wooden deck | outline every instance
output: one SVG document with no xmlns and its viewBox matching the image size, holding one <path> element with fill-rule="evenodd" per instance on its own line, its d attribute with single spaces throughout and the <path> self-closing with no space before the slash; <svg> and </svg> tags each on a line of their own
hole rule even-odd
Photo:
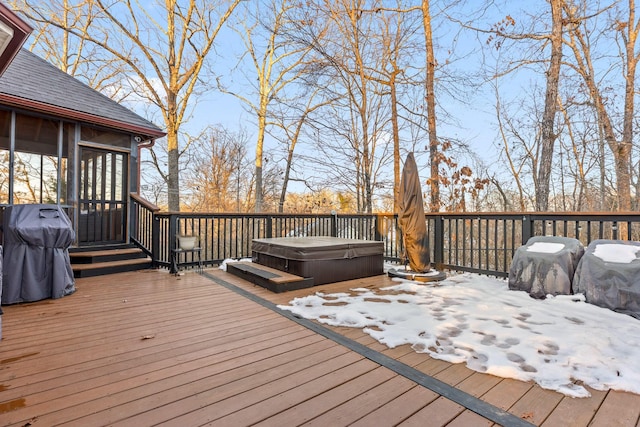
<svg viewBox="0 0 640 427">
<path fill-rule="evenodd" d="M 355 287 L 374 287 L 388 285 L 388 278 L 381 276 L 276 294 L 218 270 L 207 270 L 204 275 L 189 273 L 176 278 L 165 271 L 146 271 L 76 280 L 77 293 L 61 299 L 4 307 L 0 348 L 0 426 L 109 425 L 238 426 L 251 425 L 278 426 L 310 425 L 327 426 L 355 425 L 364 426 L 471 426 L 496 425 L 493 421 L 474 412 L 479 401 L 485 409 L 539 426 L 639 426 L 640 396 L 628 393 L 591 391 L 593 398 L 576 400 L 534 385 L 473 372 L 462 365 L 449 364 L 412 351 L 407 345 L 390 350 L 356 328 L 311 328 L 272 309 L 271 303 L 285 303 L 294 297 L 321 290 L 333 292 Z M 438 379 L 459 394 L 453 400 L 422 385 L 424 377 Z"/>
</svg>

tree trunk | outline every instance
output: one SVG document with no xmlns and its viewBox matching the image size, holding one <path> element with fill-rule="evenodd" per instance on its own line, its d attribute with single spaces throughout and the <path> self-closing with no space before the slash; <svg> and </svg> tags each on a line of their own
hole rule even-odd
<svg viewBox="0 0 640 427">
<path fill-rule="evenodd" d="M 298 136 L 301 128 L 304 122 L 304 118 L 301 118 L 296 127 L 296 131 L 289 145 L 287 153 L 287 160 L 285 168 L 282 188 L 278 208 L 278 212 L 283 213 L 284 209 L 284 205 L 286 197 L 289 179 L 290 179 L 290 173 L 292 165 L 295 146 L 297 142 Z"/>
<path fill-rule="evenodd" d="M 391 102 L 391 118 L 393 138 L 393 153 L 394 175 L 394 190 L 393 188 L 394 200 L 393 211 L 397 213 L 399 205 L 400 189 L 400 143 L 398 119 L 397 102 L 396 77 L 396 71 L 395 69 L 391 76 L 390 82 Z"/>
<path fill-rule="evenodd" d="M 539 211 L 547 211 L 549 198 L 549 185 L 552 166 L 553 155 L 556 136 L 554 132 L 555 115 L 557 110 L 557 102 L 560 71 L 562 56 L 562 34 L 563 30 L 562 11 L 562 6 L 563 0 L 550 0 L 552 16 L 552 31 L 550 36 L 551 46 L 551 52 L 550 63 L 547 75 L 547 83 L 545 97 L 545 106 L 542 119 L 541 140 L 541 150 L 536 185 L 536 209 Z"/>
<path fill-rule="evenodd" d="M 256 145 L 255 171 L 256 177 L 255 187 L 256 195 L 255 212 L 258 213 L 262 212 L 263 196 L 263 148 L 266 122 L 265 111 L 260 111 L 258 115 L 258 137 Z"/>
<path fill-rule="evenodd" d="M 624 112 L 622 140 L 619 145 L 619 156 L 621 160 L 617 162 L 617 173 L 623 173 L 622 183 L 618 174 L 619 209 L 625 211 L 631 210 L 631 161 L 633 134 L 634 108 L 635 94 L 635 80 L 636 68 L 638 59 L 635 51 L 638 33 L 638 25 L 635 21 L 635 0 L 628 0 L 629 16 L 627 25 L 626 44 L 626 64 Z"/>
<path fill-rule="evenodd" d="M 169 211 L 178 212 L 180 211 L 179 173 L 179 160 L 178 139 L 177 128 L 172 127 L 167 129 L 167 135 L 168 163 L 167 178 L 168 200 L 168 207 Z"/>
<path fill-rule="evenodd" d="M 282 188 L 278 206 L 278 212 L 283 214 L 284 209 L 284 205 L 286 197 L 291 168 L 293 156 L 294 149 L 292 145 L 291 145 L 288 150 L 287 156 L 287 160 L 285 168 Z"/>
<path fill-rule="evenodd" d="M 435 212 L 440 211 L 439 165 L 440 164 L 436 124 L 435 107 L 435 62 L 429 5 L 429 0 L 422 0 L 422 10 L 426 52 L 426 76 L 425 80 L 426 90 L 426 101 L 429 143 L 430 175 L 430 182 L 431 196 L 430 211 Z"/>
</svg>

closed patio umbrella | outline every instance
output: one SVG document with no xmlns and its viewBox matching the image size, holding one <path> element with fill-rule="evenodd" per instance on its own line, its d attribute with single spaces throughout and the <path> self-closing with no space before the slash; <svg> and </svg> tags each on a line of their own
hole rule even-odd
<svg viewBox="0 0 640 427">
<path fill-rule="evenodd" d="M 429 238 L 427 230 L 421 185 L 416 162 L 413 153 L 409 153 L 405 162 L 401 179 L 399 199 L 398 224 L 403 236 L 404 248 L 404 256 L 407 260 L 410 269 L 388 269 L 388 276 L 424 282 L 441 281 L 447 277 L 444 273 L 431 269 L 429 250 Z"/>
<path fill-rule="evenodd" d="M 402 232 L 404 242 L 405 254 L 411 270 L 418 273 L 430 272 L 429 239 L 426 227 L 425 214 L 423 202 L 421 185 L 416 162 L 413 153 L 410 151 L 404 165 L 401 180 L 398 218 L 399 226 Z"/>
</svg>

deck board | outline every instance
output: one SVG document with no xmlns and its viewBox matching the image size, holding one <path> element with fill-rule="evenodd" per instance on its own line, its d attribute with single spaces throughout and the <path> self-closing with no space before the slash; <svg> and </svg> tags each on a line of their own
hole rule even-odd
<svg viewBox="0 0 640 427">
<path fill-rule="evenodd" d="M 543 427 L 562 426 L 570 427 L 575 426 L 583 426 L 588 425 L 602 403 L 607 393 L 606 392 L 589 389 L 590 393 L 592 394 L 592 398 L 588 399 L 563 399 L 558 406 L 556 411 L 552 412 L 542 425 Z"/>
<path fill-rule="evenodd" d="M 640 406 L 638 396 L 630 393 L 613 393 L 609 390 L 602 404 L 590 425 L 594 427 L 619 427 L 634 426 L 638 424 L 640 415 Z"/>
<path fill-rule="evenodd" d="M 316 417 L 302 425 L 315 426 L 349 425 L 369 414 L 371 407 L 380 407 L 385 405 L 394 399 L 416 386 L 416 384 L 402 377 L 395 376 L 378 384 L 363 392 L 358 394 L 352 399 L 339 401 L 338 404 L 329 411 L 324 412 L 321 416 Z M 369 425 L 382 425 L 377 422 Z"/>
<path fill-rule="evenodd" d="M 535 384 L 500 378 L 485 374 L 475 373 L 460 382 L 453 373 L 457 371 L 448 371 L 453 366 L 446 362 L 434 359 L 425 354 L 406 352 L 396 349 L 386 349 L 383 354 L 393 354 L 398 360 L 423 372 L 445 380 L 465 391 L 515 415 L 526 417 L 528 421 L 539 425 L 546 421 L 548 426 L 557 425 L 565 425 L 565 420 L 572 420 L 568 425 L 587 426 L 592 422 L 607 425 L 606 419 L 611 416 L 617 420 L 615 425 L 635 426 L 637 422 L 640 427 L 640 395 L 609 390 L 605 395 L 616 396 L 607 402 L 602 393 L 596 391 L 591 398 L 579 399 L 564 396 L 558 393 L 542 389 Z M 257 290 L 252 292 L 277 304 L 286 304 L 294 298 L 308 295 L 318 291 L 326 293 L 347 291 L 352 288 L 365 288 L 374 289 L 378 287 L 388 286 L 393 283 L 388 277 L 378 276 L 323 286 L 316 289 L 307 289 L 279 294 L 274 294 Z M 233 282 L 240 287 L 247 290 L 246 284 Z M 332 328 L 343 333 L 342 328 Z M 615 414 L 616 410 L 620 410 L 620 415 Z M 452 419 L 451 424 L 459 423 Z"/>
<path fill-rule="evenodd" d="M 436 393 L 422 387 L 414 386 L 404 393 L 396 397 L 376 410 L 362 417 L 353 423 L 353 427 L 367 427 L 375 425 L 387 426 L 396 425 L 410 417 L 424 407 L 432 402 L 439 397 Z M 324 423 L 320 422 L 313 424 L 319 426 L 333 425 L 332 423 Z M 340 425 L 339 423 L 335 423 L 334 425 Z"/>
<path fill-rule="evenodd" d="M 344 396 L 361 396 L 366 395 L 372 389 L 384 383 L 397 376 L 389 370 L 379 367 L 364 374 L 331 388 L 327 388 L 323 393 L 319 394 L 314 398 L 304 400 L 304 396 L 297 396 L 298 399 L 303 399 L 298 404 L 278 412 L 256 424 L 257 426 L 282 425 L 298 425 L 308 421 L 328 411 L 332 411 L 344 402 Z M 252 408 L 252 412 L 260 411 L 261 407 Z M 282 398 L 287 399 L 287 395 L 282 395 Z M 269 406 L 269 400 L 264 403 Z M 294 389 L 294 393 L 298 391 Z"/>
<path fill-rule="evenodd" d="M 403 427 L 422 427 L 428 422 L 429 427 L 438 427 L 445 426 L 455 419 L 459 415 L 464 411 L 464 407 L 449 400 L 440 397 L 423 408 L 402 422 L 397 425 Z"/>
<path fill-rule="evenodd" d="M 76 280 L 77 293 L 63 298 L 3 307 L 3 339 L 0 344 L 0 425 L 106 425 L 137 426 L 161 423 L 167 425 L 320 425 L 426 425 L 490 425 L 494 423 L 333 341 L 200 275 L 189 273 L 179 277 L 155 270 Z M 414 351 L 407 345 L 389 349 L 358 328 L 328 328 L 505 410 L 539 425 L 605 425 L 634 426 L 640 417 L 640 396 L 628 393 L 592 391 L 593 398 L 571 399 L 534 385 L 474 372 L 461 365 L 453 365 Z M 278 305 L 315 291 L 336 292 L 355 287 L 373 288 L 390 284 L 384 276 L 360 279 L 277 295 L 216 269 L 210 273 Z"/>
</svg>

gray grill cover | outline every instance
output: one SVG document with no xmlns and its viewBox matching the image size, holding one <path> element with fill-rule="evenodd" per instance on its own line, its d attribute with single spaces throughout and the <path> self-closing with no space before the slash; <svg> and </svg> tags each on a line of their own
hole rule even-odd
<svg viewBox="0 0 640 427">
<path fill-rule="evenodd" d="M 75 292 L 75 284 L 69 258 L 68 249 L 76 237 L 69 218 L 59 206 L 55 205 L 35 204 L 31 205 L 17 205 L 6 207 L 4 214 L 4 262 L 2 304 L 36 301 L 48 298 L 58 298 Z"/>
<path fill-rule="evenodd" d="M 558 295 L 568 295 L 572 293 L 572 284 L 574 273 L 579 262 L 584 253 L 584 247 L 577 239 L 552 236 L 540 236 L 530 238 L 525 245 L 517 249 L 510 267 L 508 284 L 510 289 L 527 291 L 533 298 L 544 298 L 547 294 Z M 537 242 L 544 243 L 563 244 L 564 248 L 555 253 L 534 252 L 529 249 Z"/>
<path fill-rule="evenodd" d="M 601 244 L 611 244 L 630 245 L 640 247 L 640 242 L 613 240 L 594 240 L 589 244 L 581 261 L 577 268 L 574 280 L 574 292 L 584 294 L 587 302 L 633 316 L 640 319 L 640 258 L 637 258 L 639 251 L 631 262 L 607 262 L 594 254 L 597 246 Z"/>
</svg>

